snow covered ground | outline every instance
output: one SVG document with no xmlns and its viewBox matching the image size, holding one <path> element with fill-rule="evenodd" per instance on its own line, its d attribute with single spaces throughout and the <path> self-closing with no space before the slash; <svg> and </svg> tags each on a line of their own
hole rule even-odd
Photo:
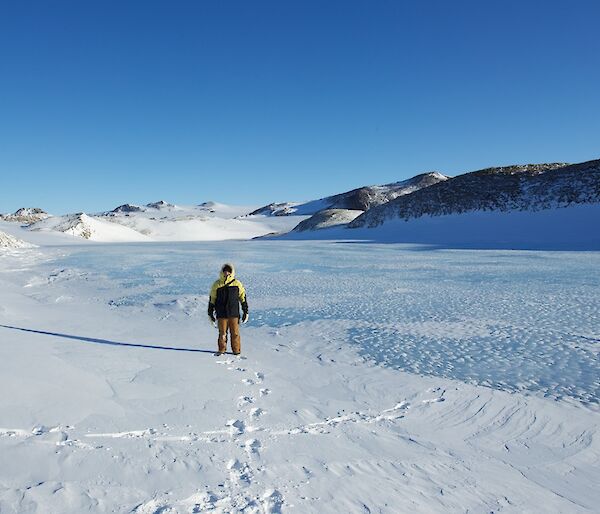
<svg viewBox="0 0 600 514">
<path fill-rule="evenodd" d="M 294 240 L 356 240 L 385 242 L 425 244 L 448 248 L 549 250 L 600 250 L 600 204 L 575 204 L 571 206 L 534 211 L 475 211 L 458 214 L 431 216 L 427 215 L 407 220 L 393 218 L 385 219 L 383 225 L 372 228 L 361 227 L 357 228 L 333 227 L 314 231 L 292 232 L 279 237 Z"/>
<path fill-rule="evenodd" d="M 600 253 L 558 252 L 439 250 L 413 245 L 269 241 L 232 241 L 211 243 L 68 245 L 0 252 L 0 421 L 0 513 L 124 512 L 146 514 L 190 512 L 596 512 L 600 503 L 600 365 L 597 357 L 600 349 Z M 222 262 L 233 261 L 248 291 L 251 320 L 242 330 L 243 359 L 214 355 L 216 333 L 206 320 L 207 291 Z"/>
</svg>

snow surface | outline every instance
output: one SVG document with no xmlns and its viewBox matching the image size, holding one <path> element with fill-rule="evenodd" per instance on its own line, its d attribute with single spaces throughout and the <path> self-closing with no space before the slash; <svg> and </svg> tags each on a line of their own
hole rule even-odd
<svg viewBox="0 0 600 514">
<path fill-rule="evenodd" d="M 93 245 L 38 248 L 0 257 L 0 386 L 7 394 L 0 396 L 0 513 L 75 513 L 88 512 L 177 513 L 182 512 L 595 512 L 600 501 L 599 385 L 600 315 L 600 254 L 592 252 L 555 252 L 436 250 L 413 245 L 267 241 L 216 243 Z M 243 358 L 213 356 L 217 334 L 206 320 L 207 292 L 221 263 L 232 260 L 248 292 L 251 320 L 242 329 Z"/>
<path fill-rule="evenodd" d="M 300 216 L 277 218 L 266 216 L 245 216 L 239 219 L 232 215 L 238 216 L 239 209 L 228 214 L 222 210 L 218 213 L 208 211 L 197 213 L 199 212 L 182 211 L 177 211 L 177 216 L 165 216 L 159 217 L 149 215 L 149 212 L 135 213 L 128 217 L 124 216 L 116 216 L 107 219 L 130 228 L 155 241 L 214 241 L 232 239 L 248 239 L 276 232 L 287 232 L 305 218 Z"/>
</svg>

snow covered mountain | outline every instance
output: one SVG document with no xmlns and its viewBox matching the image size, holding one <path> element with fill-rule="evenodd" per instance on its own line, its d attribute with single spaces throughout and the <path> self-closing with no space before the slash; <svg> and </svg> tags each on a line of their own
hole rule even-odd
<svg viewBox="0 0 600 514">
<path fill-rule="evenodd" d="M 379 205 L 383 205 L 396 198 L 410 194 L 416 191 L 447 180 L 449 177 L 436 172 L 431 172 L 418 175 L 409 179 L 390 184 L 379 186 L 366 186 L 324 199 L 331 203 L 331 207 L 318 211 L 310 218 L 302 222 L 294 228 L 295 233 L 309 230 L 318 230 L 338 226 L 346 225 L 368 209 Z"/>
<path fill-rule="evenodd" d="M 49 214 L 39 208 L 21 208 L 12 214 L 8 214 L 0 215 L 0 220 L 5 221 L 12 222 L 16 222 L 25 224 L 29 224 L 48 218 Z"/>
<path fill-rule="evenodd" d="M 561 163 L 518 165 L 485 169 L 450 178 L 437 172 L 421 174 L 410 179 L 380 186 L 369 186 L 299 204 L 286 203 L 270 204 L 259 209 L 210 202 L 189 206 L 176 205 L 163 200 L 142 205 L 127 203 L 105 212 L 91 215 L 81 213 L 50 217 L 40 209 L 23 209 L 1 218 L 2 230 L 20 239 L 40 245 L 50 236 L 62 244 L 73 238 L 107 242 L 118 241 L 213 241 L 231 239 L 246 239 L 283 234 L 291 239 L 361 239 L 458 245 L 474 244 L 528 247 L 534 239 L 541 245 L 560 242 L 560 247 L 587 248 L 597 232 L 600 208 L 600 159 L 573 165 Z M 26 235 L 44 233 L 43 238 Z M 27 230 L 22 224 L 30 224 Z"/>
<path fill-rule="evenodd" d="M 376 206 L 384 204 L 394 199 L 411 193 L 449 179 L 449 177 L 437 172 L 431 172 L 418 175 L 406 180 L 384 185 L 367 186 L 329 197 L 330 204 L 328 208 L 358 210 L 366 211 Z"/>
<path fill-rule="evenodd" d="M 349 228 L 368 227 L 375 227 L 393 219 L 409 220 L 427 215 L 432 216 L 459 214 L 475 211 L 537 211 L 547 209 L 565 207 L 575 204 L 600 202 L 600 159 L 577 164 L 569 165 L 562 163 L 523 165 L 486 169 L 464 174 L 395 199 L 385 204 L 374 207 L 350 223 Z"/>
<path fill-rule="evenodd" d="M 106 216 L 109 216 L 123 213 L 127 214 L 137 212 L 145 212 L 146 208 L 131 204 L 124 204 L 117 207 L 111 211 L 103 214 Z"/>
<path fill-rule="evenodd" d="M 161 201 L 146 204 L 146 207 L 151 209 L 164 210 L 170 211 L 179 209 L 180 208 L 175 205 L 167 202 L 163 200 L 159 200 Z"/>
<path fill-rule="evenodd" d="M 406 180 L 384 185 L 365 186 L 342 193 L 303 203 L 273 203 L 262 207 L 250 213 L 250 215 L 288 216 L 293 215 L 312 215 L 320 211 L 332 209 L 356 210 L 365 211 L 372 207 L 386 203 L 398 197 L 448 179 L 448 177 L 437 172 L 430 172 L 421 174 Z"/>
<path fill-rule="evenodd" d="M 88 240 L 105 242 L 146 241 L 151 240 L 148 237 L 132 229 L 81 213 L 62 216 L 53 216 L 37 222 L 27 228 L 32 231 L 53 232 L 59 232 Z"/>
<path fill-rule="evenodd" d="M 75 242 L 72 238 L 101 242 L 176 241 L 211 241 L 233 239 L 250 239 L 272 233 L 288 232 L 307 216 L 274 217 L 246 215 L 255 207 L 227 205 L 215 202 L 205 202 L 199 205 L 187 206 L 176 205 L 162 200 L 141 206 L 129 203 L 120 205 L 112 210 L 93 214 L 79 213 L 60 216 L 49 216 L 40 209 L 20 210 L 13 215 L 6 215 L 0 219 L 3 227 L 14 236 L 39 244 L 68 244 Z"/>
<path fill-rule="evenodd" d="M 430 172 L 417 175 L 409 179 L 388 184 L 365 186 L 342 193 L 303 203 L 272 203 L 262 207 L 250 213 L 249 216 L 257 215 L 272 216 L 294 216 L 303 215 L 312 217 L 302 221 L 292 230 L 296 232 L 318 230 L 335 226 L 345 225 L 372 207 L 384 204 L 400 196 L 406 195 L 418 190 L 448 179 L 448 177 L 437 172 Z"/>
<path fill-rule="evenodd" d="M 292 215 L 299 208 L 307 204 L 296 203 L 292 202 L 283 202 L 277 203 L 271 203 L 265 206 L 259 208 L 253 211 L 248 214 L 250 216 L 258 215 L 275 216 L 285 216 Z"/>
<path fill-rule="evenodd" d="M 157 241 L 200 241 L 234 239 L 249 239 L 273 232 L 288 231 L 304 218 L 297 216 L 287 219 L 262 216 L 245 216 L 253 208 L 245 206 L 232 206 L 215 202 L 205 202 L 199 205 L 189 206 L 180 206 L 162 201 L 147 204 L 143 207 L 130 204 L 124 204 L 111 211 L 99 214 L 98 218 L 126 227 Z"/>
<path fill-rule="evenodd" d="M 135 217 L 144 218 L 152 220 L 163 220 L 176 221 L 184 219 L 198 218 L 219 217 L 225 219 L 229 219 L 245 215 L 252 208 L 245 206 L 233 206 L 212 202 L 205 202 L 199 205 L 191 206 L 182 206 L 169 203 L 163 200 L 149 203 L 144 206 L 140 206 L 128 203 L 121 205 L 110 211 L 100 213 L 96 216 L 111 218 L 116 218 L 110 221 L 121 222 L 120 218 Z"/>
</svg>

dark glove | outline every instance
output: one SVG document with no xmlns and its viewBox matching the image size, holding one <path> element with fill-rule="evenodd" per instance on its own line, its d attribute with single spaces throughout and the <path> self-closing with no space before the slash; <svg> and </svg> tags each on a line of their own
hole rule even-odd
<svg viewBox="0 0 600 514">
<path fill-rule="evenodd" d="M 248 321 L 249 317 L 248 310 L 248 306 L 247 302 L 244 302 L 242 303 L 242 307 L 243 313 L 241 318 L 241 322 L 245 324 Z"/>
<path fill-rule="evenodd" d="M 212 323 L 215 323 L 216 321 L 215 315 L 214 312 L 215 308 L 214 304 L 210 303 L 208 305 L 208 316 Z"/>
</svg>

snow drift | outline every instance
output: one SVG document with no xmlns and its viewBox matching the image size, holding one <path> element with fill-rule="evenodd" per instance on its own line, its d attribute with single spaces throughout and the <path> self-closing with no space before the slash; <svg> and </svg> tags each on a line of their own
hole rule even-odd
<svg viewBox="0 0 600 514">
<path fill-rule="evenodd" d="M 4 232 L 0 231 L 0 248 L 8 248 L 12 249 L 25 248 L 30 248 L 35 246 L 31 244 L 16 238 Z"/>
</svg>

